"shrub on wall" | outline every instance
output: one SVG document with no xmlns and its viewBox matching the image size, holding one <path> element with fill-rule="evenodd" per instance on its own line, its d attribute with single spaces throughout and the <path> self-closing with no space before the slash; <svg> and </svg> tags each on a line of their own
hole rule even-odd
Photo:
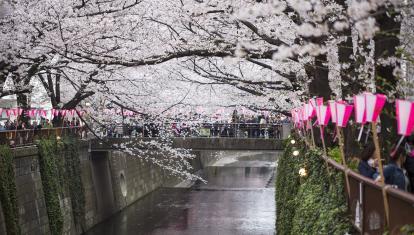
<svg viewBox="0 0 414 235">
<path fill-rule="evenodd" d="M 11 148 L 5 145 L 0 145 L 0 200 L 4 216 L 7 234 L 13 235 L 20 234 L 19 219 L 18 208 L 16 194 L 16 189 L 14 167 L 14 160 Z"/>
<path fill-rule="evenodd" d="M 311 150 L 305 150 L 303 143 L 297 143 L 294 145 L 287 145 L 284 154 L 279 161 L 276 183 L 277 226 L 276 227 L 278 234 L 345 234 L 351 231 L 352 227 L 347 212 L 347 207 L 344 189 L 344 179 L 342 173 L 336 172 L 333 168 L 328 171 L 319 151 Z M 293 149 L 298 149 L 300 153 L 299 156 L 292 156 Z M 299 171 L 302 167 L 307 172 L 300 177 Z"/>
<path fill-rule="evenodd" d="M 59 196 L 62 191 L 61 184 L 61 176 L 58 172 L 62 172 L 61 165 L 58 152 L 59 148 L 58 143 L 55 139 L 43 139 L 38 142 L 39 156 L 39 166 L 42 180 L 43 190 L 44 193 L 50 231 L 52 235 L 58 235 L 62 234 L 63 224 L 64 221 L 60 205 L 60 198 Z"/>
<path fill-rule="evenodd" d="M 276 176 L 276 224 L 277 234 L 289 234 L 292 227 L 292 221 L 295 214 L 295 199 L 291 195 L 296 195 L 300 184 L 299 181 L 299 177 L 297 173 L 300 167 L 300 157 L 293 157 L 292 153 L 295 147 L 290 143 L 290 139 L 287 139 L 284 143 L 284 148 L 285 150 L 282 157 L 278 159 L 278 164 Z"/>
<path fill-rule="evenodd" d="M 71 200 L 72 208 L 72 212 L 74 219 L 75 225 L 83 225 L 85 216 L 85 201 L 84 190 L 81 177 L 81 165 L 79 156 L 78 145 L 79 147 L 77 140 L 73 138 L 66 138 L 63 140 L 64 148 L 64 152 L 65 176 L 65 180 L 69 193 Z"/>
<path fill-rule="evenodd" d="M 292 230 L 292 234 L 345 234 L 351 230 L 351 225 L 347 211 L 347 204 L 344 189 L 344 182 L 342 173 L 337 172 L 333 169 L 327 170 L 326 166 L 321 157 L 321 153 L 314 150 L 309 150 L 305 155 L 307 173 L 307 177 L 302 179 L 302 183 L 295 198 L 296 202 L 296 212 L 292 222 L 293 226 Z"/>
<path fill-rule="evenodd" d="M 73 219 L 76 225 L 84 225 L 85 209 L 85 202 L 84 191 L 81 176 L 81 171 L 77 139 L 71 138 L 66 138 L 58 141 L 54 138 L 51 139 L 43 139 L 38 142 L 39 154 L 39 162 L 48 216 L 50 229 L 52 234 L 61 234 L 62 232 L 64 219 L 62 213 L 62 209 L 60 206 L 60 196 L 64 196 L 64 192 L 68 193 L 71 199 Z"/>
</svg>

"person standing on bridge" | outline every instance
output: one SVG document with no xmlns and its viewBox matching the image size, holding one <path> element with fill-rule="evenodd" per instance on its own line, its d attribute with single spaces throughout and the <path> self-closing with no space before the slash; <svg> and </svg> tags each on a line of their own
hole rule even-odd
<svg viewBox="0 0 414 235">
<path fill-rule="evenodd" d="M 388 184 L 392 185 L 397 188 L 406 191 L 408 191 L 408 185 L 407 180 L 403 167 L 404 164 L 406 159 L 405 149 L 401 146 L 399 146 L 396 150 L 394 147 L 390 155 L 390 162 L 384 169 L 384 173 L 385 183 Z M 377 180 L 380 178 L 378 176 Z"/>
</svg>

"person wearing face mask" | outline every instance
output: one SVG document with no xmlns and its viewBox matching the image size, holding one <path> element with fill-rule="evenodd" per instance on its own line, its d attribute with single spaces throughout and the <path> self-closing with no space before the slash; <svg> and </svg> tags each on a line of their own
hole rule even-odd
<svg viewBox="0 0 414 235">
<path fill-rule="evenodd" d="M 360 156 L 361 159 L 358 166 L 358 170 L 360 174 L 371 179 L 376 179 L 379 175 L 376 169 L 377 165 L 377 160 L 376 162 L 374 154 L 375 150 L 375 145 L 372 143 L 368 143 L 364 148 Z"/>
<path fill-rule="evenodd" d="M 388 184 L 392 185 L 402 190 L 407 191 L 409 183 L 407 181 L 404 171 L 403 167 L 406 159 L 406 156 L 404 147 L 400 146 L 397 149 L 393 148 L 390 155 L 390 163 L 384 168 L 384 172 L 385 183 Z"/>
<path fill-rule="evenodd" d="M 407 172 L 407 175 L 409 179 L 410 185 L 410 192 L 414 193 L 414 136 L 409 136 L 411 137 L 407 138 L 407 143 L 405 144 L 405 148 L 407 156 L 404 166 Z"/>
</svg>

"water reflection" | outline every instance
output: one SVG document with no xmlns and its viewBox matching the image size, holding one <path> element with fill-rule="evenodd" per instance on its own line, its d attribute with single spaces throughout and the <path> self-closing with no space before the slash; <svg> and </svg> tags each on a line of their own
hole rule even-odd
<svg viewBox="0 0 414 235">
<path fill-rule="evenodd" d="M 273 184 L 268 183 L 273 179 L 275 154 L 264 153 L 262 154 L 254 154 L 250 157 L 239 158 L 234 162 L 221 166 L 209 166 L 204 171 L 204 177 L 208 180 L 208 184 L 196 184 L 191 189 L 169 188 L 162 188 L 153 192 L 103 223 L 97 226 L 87 233 L 87 235 L 126 234 L 243 234 L 274 234 L 275 215 L 274 192 Z"/>
</svg>

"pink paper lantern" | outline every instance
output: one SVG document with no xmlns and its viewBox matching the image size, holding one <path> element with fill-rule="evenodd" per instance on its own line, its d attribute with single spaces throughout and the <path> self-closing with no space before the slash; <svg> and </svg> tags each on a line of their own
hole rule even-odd
<svg viewBox="0 0 414 235">
<path fill-rule="evenodd" d="M 312 104 L 310 102 L 306 104 L 305 104 L 307 108 L 307 120 L 309 120 L 313 118 L 316 114 L 315 110 Z"/>
<path fill-rule="evenodd" d="M 323 105 L 323 97 L 320 97 L 316 98 L 316 105 L 318 106 Z"/>
<path fill-rule="evenodd" d="M 336 115 L 336 102 L 333 100 L 329 100 L 328 103 L 330 110 L 331 115 L 332 117 L 331 119 L 332 123 L 336 123 L 337 118 Z"/>
<path fill-rule="evenodd" d="M 399 135 L 408 136 L 410 136 L 412 132 L 414 125 L 414 103 L 406 100 L 396 100 L 396 112 L 398 132 Z"/>
<path fill-rule="evenodd" d="M 354 99 L 355 115 L 355 120 L 357 123 L 364 124 L 366 123 L 366 114 L 365 95 L 361 94 L 362 95 L 357 95 L 352 99 Z"/>
<path fill-rule="evenodd" d="M 308 103 L 308 115 L 309 119 L 312 119 L 315 115 L 316 117 L 316 110 L 317 104 L 315 99 L 313 98 L 311 98 Z"/>
<path fill-rule="evenodd" d="M 381 94 L 377 94 L 375 95 L 371 93 L 364 93 L 365 99 L 365 105 L 366 121 L 369 122 L 377 122 L 379 115 L 382 110 L 384 105 L 387 98 L 385 95 Z"/>
<path fill-rule="evenodd" d="M 300 109 L 300 113 L 301 121 L 307 121 L 308 118 L 307 113 L 307 109 L 305 109 L 305 106 Z"/>
<path fill-rule="evenodd" d="M 346 127 L 349 119 L 352 113 L 353 106 L 348 104 L 347 103 L 343 101 L 338 101 L 340 102 L 336 102 L 336 125 L 340 127 Z"/>
<path fill-rule="evenodd" d="M 318 124 L 321 126 L 326 126 L 329 122 L 329 120 L 331 116 L 331 114 L 329 106 L 322 105 L 318 105 L 320 106 L 317 106 L 317 116 Z"/>
</svg>

